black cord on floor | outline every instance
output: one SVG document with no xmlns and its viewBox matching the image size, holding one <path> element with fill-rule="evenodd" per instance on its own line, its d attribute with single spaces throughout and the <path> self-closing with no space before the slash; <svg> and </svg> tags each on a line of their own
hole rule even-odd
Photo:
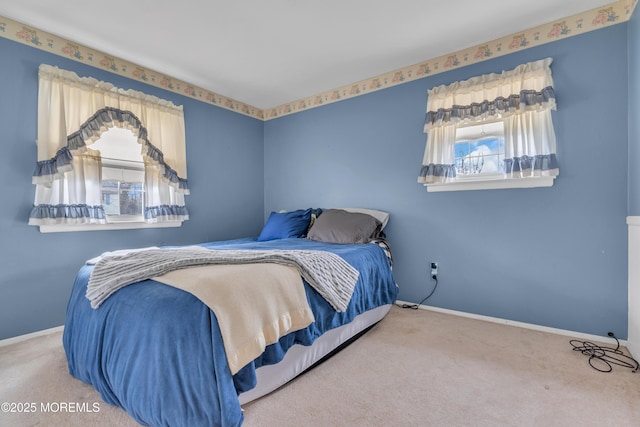
<svg viewBox="0 0 640 427">
<path fill-rule="evenodd" d="M 640 369 L 640 364 L 633 357 L 625 355 L 620 349 L 620 345 L 619 341 L 612 332 L 608 332 L 608 336 L 614 338 L 617 344 L 615 348 L 597 345 L 588 341 L 570 340 L 570 344 L 573 346 L 573 350 L 589 356 L 588 362 L 591 367 L 601 372 L 611 372 L 613 368 L 612 364 L 632 369 L 633 374 Z"/>
<path fill-rule="evenodd" d="M 419 308 L 419 306 L 423 304 L 428 298 L 432 296 L 436 289 L 438 284 L 438 280 L 437 277 L 432 277 L 435 282 L 435 284 L 432 290 L 420 303 L 416 304 L 404 304 L 401 306 L 402 308 L 415 309 L 414 310 Z"/>
</svg>

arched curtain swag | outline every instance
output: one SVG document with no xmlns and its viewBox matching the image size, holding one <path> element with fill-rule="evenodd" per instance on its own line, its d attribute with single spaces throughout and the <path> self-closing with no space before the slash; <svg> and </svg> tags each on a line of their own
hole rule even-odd
<svg viewBox="0 0 640 427">
<path fill-rule="evenodd" d="M 179 221 L 189 219 L 183 196 L 189 194 L 186 170 L 186 152 L 183 108 L 168 101 L 136 91 L 119 89 L 108 83 L 43 64 L 39 70 L 37 164 L 32 180 L 36 187 L 35 203 L 28 222 L 32 225 L 105 223 L 106 219 L 100 196 L 101 162 L 100 153 L 89 147 L 108 129 L 115 126 L 132 131 L 141 147 L 145 170 L 146 203 L 144 216 L 146 222 Z"/>
<path fill-rule="evenodd" d="M 551 71 L 552 57 L 520 65 L 512 70 L 484 75 L 446 85 L 442 85 L 429 90 L 424 131 L 427 137 L 422 169 L 417 182 L 425 184 L 449 182 L 456 177 L 454 162 L 454 149 L 457 126 L 499 120 L 504 122 L 505 154 L 505 169 L 507 178 L 524 178 L 538 176 L 558 176 L 558 168 L 556 157 L 556 140 L 550 111 L 556 109 L 556 101 Z"/>
</svg>

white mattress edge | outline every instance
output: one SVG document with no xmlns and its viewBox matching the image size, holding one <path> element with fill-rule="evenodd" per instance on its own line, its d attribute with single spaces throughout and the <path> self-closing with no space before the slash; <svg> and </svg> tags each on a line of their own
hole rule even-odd
<svg viewBox="0 0 640 427">
<path fill-rule="evenodd" d="M 257 383 L 256 387 L 239 395 L 240 404 L 243 405 L 270 393 L 293 379 L 317 362 L 336 348 L 351 338 L 384 318 L 391 308 L 393 304 L 387 304 L 364 312 L 356 316 L 352 322 L 328 331 L 316 339 L 311 346 L 294 345 L 287 352 L 283 360 L 276 364 L 264 366 L 256 369 Z"/>
</svg>

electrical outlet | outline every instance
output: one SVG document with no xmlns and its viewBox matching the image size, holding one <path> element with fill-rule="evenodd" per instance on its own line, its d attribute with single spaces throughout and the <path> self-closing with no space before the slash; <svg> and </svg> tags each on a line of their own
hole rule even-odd
<svg viewBox="0 0 640 427">
<path fill-rule="evenodd" d="M 432 279 L 437 279 L 438 269 L 438 263 L 436 262 L 431 262 L 431 275 Z"/>
</svg>

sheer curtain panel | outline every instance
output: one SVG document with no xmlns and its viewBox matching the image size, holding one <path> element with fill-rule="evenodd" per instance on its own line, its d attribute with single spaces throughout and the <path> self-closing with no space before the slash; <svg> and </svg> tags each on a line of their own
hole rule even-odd
<svg viewBox="0 0 640 427">
<path fill-rule="evenodd" d="M 184 118 L 182 106 L 137 91 L 120 89 L 108 83 L 43 64 L 39 70 L 37 164 L 32 180 L 36 187 L 34 206 L 29 221 L 30 225 L 106 223 L 106 218 L 100 195 L 101 167 L 100 152 L 89 148 L 107 129 L 115 126 L 132 131 L 140 145 L 144 163 L 147 200 L 144 214 L 145 222 L 180 221 L 188 219 L 188 212 L 183 197 L 188 194 Z"/>
<path fill-rule="evenodd" d="M 436 87 L 428 91 L 427 113 L 424 128 L 427 138 L 421 171 L 417 181 L 422 184 L 445 183 L 455 180 L 454 147 L 456 140 L 455 132 L 458 127 L 498 121 L 504 122 L 505 157 L 504 164 L 505 178 L 524 178 L 540 176 L 555 176 L 559 173 L 556 157 L 556 140 L 550 111 L 557 109 L 551 70 L 552 58 L 547 58 L 520 65 L 513 70 L 479 76 L 470 79 Z"/>
</svg>

